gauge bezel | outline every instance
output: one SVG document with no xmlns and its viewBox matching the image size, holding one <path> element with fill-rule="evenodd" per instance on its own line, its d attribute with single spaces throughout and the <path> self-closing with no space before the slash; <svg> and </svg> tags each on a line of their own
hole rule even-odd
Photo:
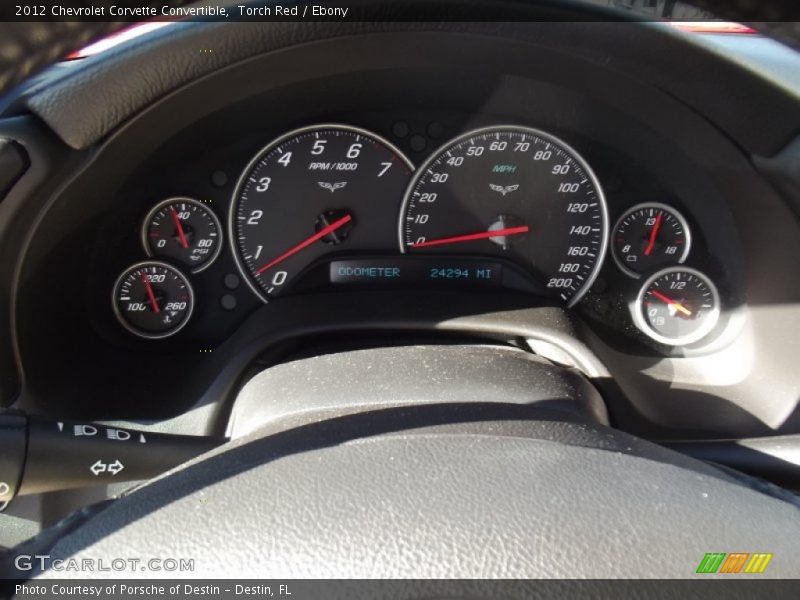
<svg viewBox="0 0 800 600">
<path fill-rule="evenodd" d="M 659 270 L 648 277 L 642 285 L 634 301 L 629 305 L 635 325 L 650 338 L 660 343 L 671 346 L 683 346 L 692 344 L 704 338 L 717 326 L 721 313 L 721 306 L 719 293 L 717 287 L 707 275 L 696 269 L 679 265 Z M 688 273 L 703 280 L 711 292 L 714 307 L 707 315 L 700 328 L 691 334 L 676 338 L 666 337 L 652 328 L 645 318 L 641 309 L 646 291 L 656 280 L 675 272 Z"/>
<path fill-rule="evenodd" d="M 190 273 L 195 274 L 199 273 L 205 270 L 213 264 L 219 256 L 225 241 L 225 236 L 222 225 L 216 214 L 211 208 L 199 201 L 189 197 L 181 196 L 167 198 L 157 203 L 147 214 L 143 222 L 141 229 L 141 239 L 145 252 L 148 257 L 154 257 L 160 259 L 165 259 L 159 256 L 150 248 L 148 236 L 148 229 L 151 222 L 156 213 L 163 207 L 176 202 L 181 202 L 194 205 L 205 211 L 211 218 L 217 228 L 219 238 L 214 253 L 203 264 L 196 268 L 190 268 L 185 265 L 181 265 L 189 270 Z"/>
<path fill-rule="evenodd" d="M 575 148 L 559 137 L 551 133 L 532 127 L 520 125 L 508 125 L 499 124 L 473 129 L 452 138 L 434 150 L 431 154 L 416 170 L 410 181 L 403 198 L 398 219 L 398 237 L 399 247 L 402 254 L 406 254 L 403 232 L 404 219 L 413 191 L 421 176 L 425 173 L 429 166 L 450 148 L 459 144 L 472 137 L 495 131 L 511 131 L 533 135 L 549 141 L 565 150 L 584 170 L 597 192 L 598 201 L 601 211 L 602 226 L 605 231 L 601 237 L 597 260 L 591 272 L 582 286 L 575 293 L 566 304 L 567 308 L 571 308 L 584 297 L 598 277 L 604 263 L 608 247 L 609 235 L 609 216 L 606 197 L 603 189 L 595 173 L 586 160 Z"/>
<path fill-rule="evenodd" d="M 173 336 L 184 328 L 191 318 L 193 314 L 195 303 L 194 291 L 188 278 L 182 271 L 173 265 L 163 261 L 153 260 L 148 260 L 135 263 L 123 270 L 116 280 L 112 288 L 112 307 L 115 315 L 119 323 L 129 332 L 143 339 L 163 339 Z M 117 304 L 117 295 L 118 289 L 125 277 L 133 271 L 149 266 L 153 266 L 165 268 L 173 271 L 184 281 L 189 295 L 189 305 L 187 313 L 182 322 L 176 327 L 166 332 L 153 334 L 139 330 L 126 321 L 124 317 L 121 313 Z"/>
<path fill-rule="evenodd" d="M 674 266 L 682 265 L 688 257 L 691 248 L 692 240 L 691 230 L 686 219 L 681 212 L 669 205 L 659 202 L 644 202 L 633 206 L 623 212 L 617 220 L 609 233 L 609 239 L 613 238 L 623 220 L 635 212 L 647 208 L 657 208 L 671 213 L 679 222 L 684 229 L 686 236 L 686 241 L 684 250 L 678 262 Z M 639 273 L 625 266 L 617 255 L 615 244 L 611 243 L 610 253 L 614 261 L 620 270 L 625 274 L 635 279 L 640 279 L 645 273 Z"/>
<path fill-rule="evenodd" d="M 404 162 L 414 178 L 415 166 L 402 151 L 386 138 L 370 130 L 356 126 L 338 123 L 322 123 L 297 128 L 281 134 L 259 149 L 243 169 L 238 179 L 231 198 L 228 216 L 227 229 L 230 246 L 236 267 L 243 279 L 254 294 L 264 303 L 268 303 L 270 299 L 263 290 L 259 287 L 239 256 L 238 240 L 235 234 L 234 227 L 238 197 L 247 177 L 262 158 L 273 148 L 295 137 L 310 132 L 328 129 L 337 129 L 350 132 L 369 137 L 383 144 Z"/>
</svg>

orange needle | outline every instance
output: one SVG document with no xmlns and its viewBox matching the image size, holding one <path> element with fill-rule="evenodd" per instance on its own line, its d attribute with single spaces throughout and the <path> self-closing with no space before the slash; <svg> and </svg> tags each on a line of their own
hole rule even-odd
<svg viewBox="0 0 800 600">
<path fill-rule="evenodd" d="M 687 316 L 691 316 L 692 312 L 688 309 L 683 306 L 679 303 L 660 293 L 654 290 L 652 293 L 653 295 L 682 313 Z"/>
</svg>

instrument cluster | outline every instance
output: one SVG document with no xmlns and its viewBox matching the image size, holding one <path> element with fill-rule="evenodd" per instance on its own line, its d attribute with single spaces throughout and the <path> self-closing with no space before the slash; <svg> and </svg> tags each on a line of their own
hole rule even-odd
<svg viewBox="0 0 800 600">
<path fill-rule="evenodd" d="M 221 254 L 229 251 L 238 272 L 225 275 L 226 287 L 233 289 L 241 279 L 263 303 L 281 296 L 321 290 L 460 288 L 466 290 L 504 289 L 531 295 L 531 301 L 579 307 L 603 269 L 615 269 L 627 283 L 617 285 L 627 304 L 624 319 L 635 328 L 635 335 L 657 347 L 700 346 L 714 338 L 721 312 L 721 296 L 712 278 L 690 265 L 696 234 L 682 211 L 662 198 L 645 199 L 632 205 L 610 208 L 599 177 L 581 153 L 553 133 L 521 125 L 491 125 L 469 130 L 445 142 L 416 167 L 393 142 L 367 129 L 343 124 L 323 124 L 297 128 L 270 141 L 244 166 L 225 211 L 186 194 L 155 199 L 140 224 L 143 259 L 122 269 L 113 287 L 111 308 L 123 330 L 143 339 L 162 339 L 179 333 L 195 316 L 193 279 L 213 265 Z"/>
</svg>

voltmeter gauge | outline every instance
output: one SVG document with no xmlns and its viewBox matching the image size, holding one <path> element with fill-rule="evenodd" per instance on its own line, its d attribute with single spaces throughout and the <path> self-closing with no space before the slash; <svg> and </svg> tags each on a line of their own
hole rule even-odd
<svg viewBox="0 0 800 600">
<path fill-rule="evenodd" d="M 634 206 L 624 213 L 617 222 L 613 230 L 612 253 L 615 261 L 622 271 L 631 277 L 638 278 L 644 273 L 660 268 L 683 263 L 689 254 L 691 240 L 689 227 L 683 216 L 674 208 L 660 203 L 650 202 Z"/>
<path fill-rule="evenodd" d="M 112 305 L 115 313 L 121 324 L 130 332 L 142 338 L 155 339 L 164 338 L 175 334 L 185 326 L 192 314 L 194 297 L 190 283 L 184 275 L 175 268 L 165 263 L 156 261 L 148 261 L 133 265 L 124 271 L 117 280 L 113 289 Z"/>
<path fill-rule="evenodd" d="M 661 343 L 674 346 L 691 344 L 700 340 L 709 334 L 717 323 L 720 313 L 720 301 L 718 292 L 712 281 L 700 271 L 686 267 L 678 266 L 664 269 L 650 276 L 644 283 L 632 309 L 635 324 L 648 336 Z"/>
<path fill-rule="evenodd" d="M 206 269 L 217 257 L 222 247 L 221 240 L 222 232 L 219 220 L 211 209 L 196 200 L 182 197 L 167 198 L 152 208 L 145 219 L 142 234 L 142 238 L 145 250 L 149 256 L 161 258 L 185 267 L 196 273 Z"/>
</svg>

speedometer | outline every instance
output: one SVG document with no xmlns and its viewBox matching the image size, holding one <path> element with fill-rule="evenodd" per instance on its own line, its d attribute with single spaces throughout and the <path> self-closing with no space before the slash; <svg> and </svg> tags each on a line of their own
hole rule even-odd
<svg viewBox="0 0 800 600">
<path fill-rule="evenodd" d="M 517 264 L 527 271 L 541 294 L 571 305 L 583 296 L 597 275 L 606 250 L 608 221 L 606 203 L 598 180 L 584 159 L 565 142 L 548 133 L 520 126 L 498 126 L 471 131 L 446 144 L 422 165 L 407 190 L 399 225 L 400 250 L 407 253 L 451 253 L 499 256 Z"/>
</svg>

